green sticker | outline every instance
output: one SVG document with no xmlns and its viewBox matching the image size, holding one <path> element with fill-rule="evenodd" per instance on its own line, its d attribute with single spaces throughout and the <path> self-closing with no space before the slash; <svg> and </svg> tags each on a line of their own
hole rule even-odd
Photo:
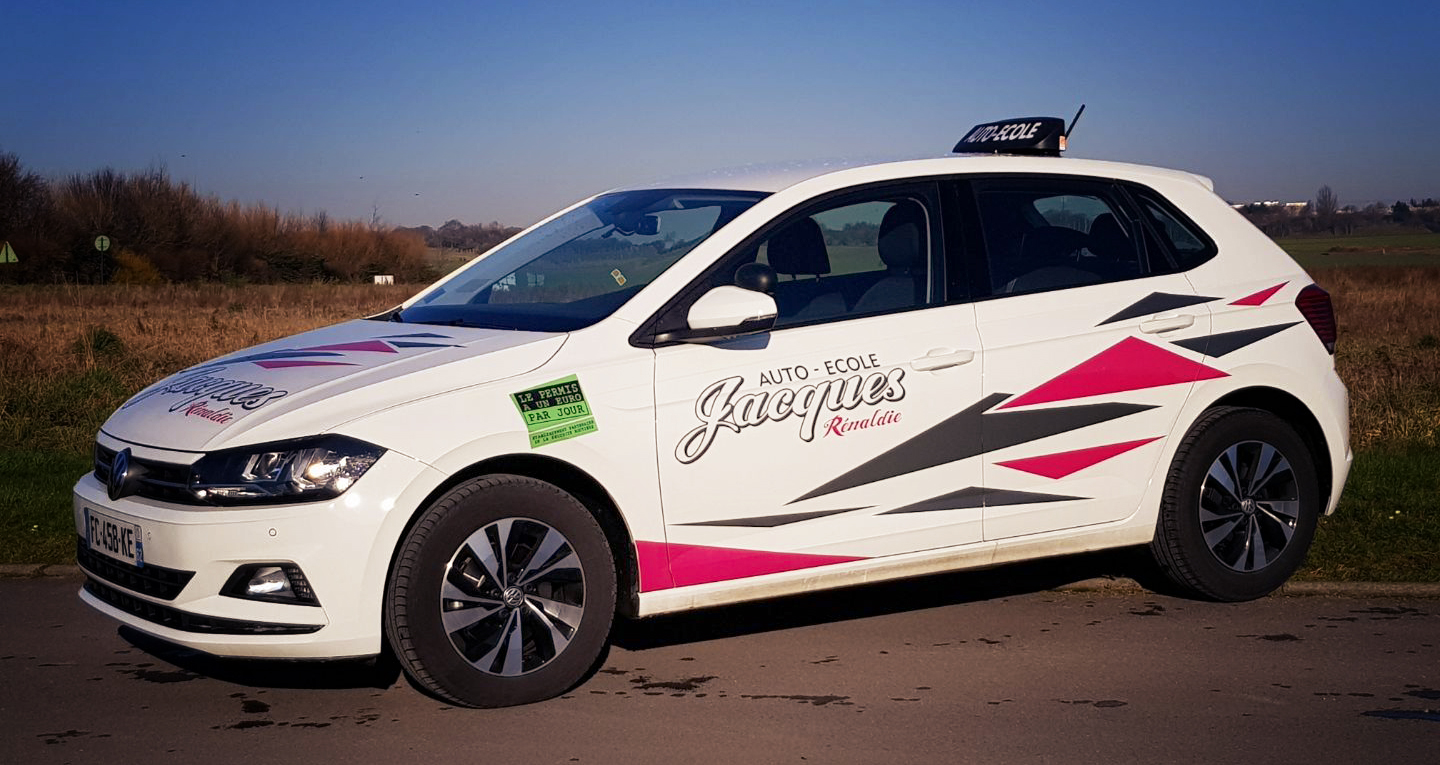
<svg viewBox="0 0 1440 765">
<path fill-rule="evenodd" d="M 532 389 L 512 394 L 512 399 L 526 423 L 531 447 L 536 448 L 597 431 L 598 428 L 576 376 L 572 375 Z"/>
</svg>

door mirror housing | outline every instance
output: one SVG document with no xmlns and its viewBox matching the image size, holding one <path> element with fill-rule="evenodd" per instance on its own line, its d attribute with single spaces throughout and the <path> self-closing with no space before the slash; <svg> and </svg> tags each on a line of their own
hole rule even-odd
<svg viewBox="0 0 1440 765">
<path fill-rule="evenodd" d="M 693 331 L 723 331 L 745 327 L 756 324 L 763 324 L 763 329 L 769 329 L 773 324 L 778 312 L 774 299 L 769 295 L 735 286 L 726 285 L 714 288 L 693 303 L 687 315 L 687 325 Z M 747 332 L 763 330 L 747 328 Z"/>
<path fill-rule="evenodd" d="M 714 287 L 694 302 L 687 313 L 687 325 L 685 329 L 661 333 L 653 338 L 654 343 L 689 342 L 706 342 L 765 332 L 773 328 L 778 312 L 774 299 L 769 295 L 729 285 Z"/>
</svg>

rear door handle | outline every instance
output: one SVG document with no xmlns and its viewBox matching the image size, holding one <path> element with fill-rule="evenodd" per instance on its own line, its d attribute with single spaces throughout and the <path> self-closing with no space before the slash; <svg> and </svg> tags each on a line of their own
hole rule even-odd
<svg viewBox="0 0 1440 765">
<path fill-rule="evenodd" d="M 910 366 L 917 371 L 932 371 L 965 364 L 973 360 L 975 353 L 971 350 L 965 350 L 933 349 L 924 356 L 911 361 Z"/>
<path fill-rule="evenodd" d="M 1159 316 L 1140 322 L 1139 327 L 1142 332 L 1154 334 L 1186 328 L 1194 324 L 1194 316 L 1190 314 Z"/>
</svg>

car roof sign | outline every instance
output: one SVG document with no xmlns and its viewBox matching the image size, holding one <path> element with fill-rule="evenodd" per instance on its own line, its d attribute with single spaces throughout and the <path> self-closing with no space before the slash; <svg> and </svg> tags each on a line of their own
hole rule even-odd
<svg viewBox="0 0 1440 765">
<path fill-rule="evenodd" d="M 1067 131 L 1064 119 L 1054 117 L 1026 117 L 975 125 L 951 151 L 955 153 L 1001 153 L 1023 155 L 1058 156 L 1065 148 Z"/>
</svg>

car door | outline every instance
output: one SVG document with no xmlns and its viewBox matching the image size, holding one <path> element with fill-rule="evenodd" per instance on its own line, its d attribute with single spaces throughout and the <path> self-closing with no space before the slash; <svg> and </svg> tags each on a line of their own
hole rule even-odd
<svg viewBox="0 0 1440 765">
<path fill-rule="evenodd" d="M 1142 226 L 1123 192 L 1109 182 L 1050 176 L 975 179 L 960 196 L 974 201 L 971 211 L 986 243 L 981 278 L 989 296 L 976 304 L 976 317 L 985 355 L 983 437 L 984 539 L 996 540 L 1123 520 L 1134 513 L 1194 381 L 1225 375 L 1203 363 L 1203 355 L 1176 342 L 1207 335 L 1210 321 L 1206 297 L 1196 295 L 1184 275 L 1159 273 L 1158 253 L 1146 251 Z"/>
<path fill-rule="evenodd" d="M 968 303 L 945 304 L 940 276 L 943 236 L 935 183 L 875 187 L 803 208 L 774 222 L 714 269 L 713 284 L 728 283 L 740 266 L 757 262 L 779 274 L 773 291 L 780 313 L 773 331 L 721 342 L 670 345 L 656 349 L 656 431 L 669 564 L 674 586 L 705 583 L 981 541 L 980 505 L 945 500 L 958 488 L 979 486 L 979 438 L 969 406 L 980 396 L 980 367 L 973 309 Z"/>
</svg>

